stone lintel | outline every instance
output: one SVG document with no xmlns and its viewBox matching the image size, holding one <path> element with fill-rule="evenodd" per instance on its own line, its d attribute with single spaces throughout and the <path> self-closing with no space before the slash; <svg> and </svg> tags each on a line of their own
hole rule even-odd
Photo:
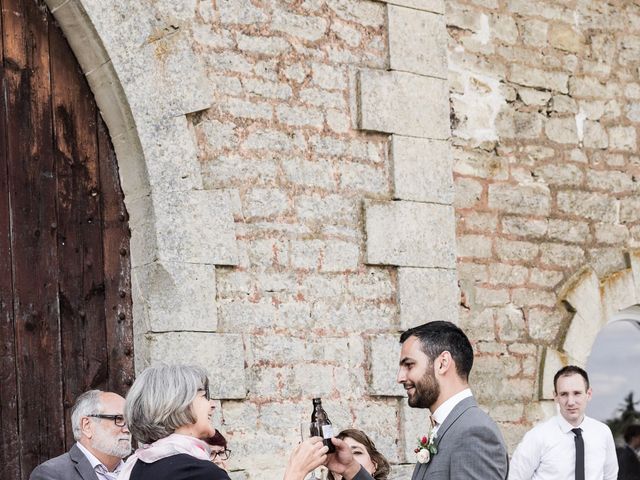
<svg viewBox="0 0 640 480">
<path fill-rule="evenodd" d="M 147 265 L 135 267 L 134 270 L 140 290 L 139 299 L 146 311 L 146 316 L 150 330 L 154 332 L 187 331 L 215 332 L 217 328 L 217 320 L 215 270 L 213 265 L 168 262 L 155 262 Z"/>
<path fill-rule="evenodd" d="M 392 5 L 388 5 L 388 16 L 389 65 L 392 70 L 404 71 L 443 79 L 447 80 L 447 35 L 444 15 Z"/>
<path fill-rule="evenodd" d="M 151 365 L 162 362 L 198 365 L 202 367 L 207 371 L 210 384 L 210 391 L 213 398 L 220 399 L 241 399 L 246 397 L 246 383 L 244 365 L 244 349 L 241 334 L 222 334 L 198 332 L 169 332 L 165 333 L 149 333 L 144 336 L 148 347 L 149 363 Z"/>
<path fill-rule="evenodd" d="M 446 80 L 427 77 L 405 72 L 372 70 L 360 70 L 359 75 L 359 129 L 398 134 L 417 137 L 437 139 L 450 139 L 449 104 L 449 92 Z"/>
<path fill-rule="evenodd" d="M 445 205 L 400 201 L 390 202 L 370 202 L 365 205 L 365 226 L 367 235 L 366 250 L 366 263 L 377 265 L 390 265 L 410 267 L 425 267 L 455 269 L 455 221 L 453 208 Z"/>
<path fill-rule="evenodd" d="M 454 197 L 454 188 L 452 172 L 453 162 L 449 141 L 435 140 L 393 135 L 391 143 L 391 152 L 394 192 L 394 199 L 439 203 L 451 205 Z"/>
</svg>

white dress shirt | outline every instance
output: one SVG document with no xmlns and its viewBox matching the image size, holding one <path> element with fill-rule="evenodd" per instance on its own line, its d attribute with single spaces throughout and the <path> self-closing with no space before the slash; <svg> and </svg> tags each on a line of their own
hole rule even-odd
<svg viewBox="0 0 640 480">
<path fill-rule="evenodd" d="M 91 465 L 99 480 L 113 480 L 117 479 L 118 475 L 125 463 L 121 460 L 120 462 L 116 467 L 113 472 L 109 472 L 106 466 L 99 461 L 92 453 L 81 444 L 78 441 L 76 444 L 78 447 L 88 459 Z"/>
<path fill-rule="evenodd" d="M 575 434 L 571 431 L 573 427 L 559 414 L 549 420 L 538 425 L 526 433 L 522 441 L 515 450 L 509 466 L 509 480 L 575 480 Z M 614 441 L 610 429 L 603 423 L 585 416 L 582 423 L 577 427 L 582 429 L 582 436 L 584 440 L 585 456 L 585 480 L 617 480 L 618 467 Z"/>
<path fill-rule="evenodd" d="M 436 434 L 439 427 L 445 420 L 457 404 L 466 398 L 472 396 L 472 391 L 468 388 L 456 394 L 451 397 L 444 402 L 432 413 L 432 417 L 435 422 L 433 433 Z"/>
</svg>

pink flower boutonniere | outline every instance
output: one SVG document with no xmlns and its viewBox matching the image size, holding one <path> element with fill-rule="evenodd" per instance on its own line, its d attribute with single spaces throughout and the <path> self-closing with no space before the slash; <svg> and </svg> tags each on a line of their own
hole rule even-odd
<svg viewBox="0 0 640 480">
<path fill-rule="evenodd" d="M 432 432 L 431 428 L 428 434 L 418 439 L 418 447 L 414 451 L 416 454 L 416 458 L 419 463 L 428 463 L 433 455 L 437 454 L 437 448 L 435 444 L 435 436 Z"/>
</svg>

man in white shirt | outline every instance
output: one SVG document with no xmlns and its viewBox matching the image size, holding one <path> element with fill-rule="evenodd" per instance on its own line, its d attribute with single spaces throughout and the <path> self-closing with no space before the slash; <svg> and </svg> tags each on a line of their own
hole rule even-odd
<svg viewBox="0 0 640 480">
<path fill-rule="evenodd" d="M 77 443 L 73 445 L 69 452 L 47 461 L 35 468 L 30 476 L 30 480 L 115 480 L 123 464 L 123 459 L 131 453 L 131 436 L 123 417 L 125 399 L 118 394 L 96 390 L 91 390 L 79 396 L 72 410 L 72 429 Z"/>
<path fill-rule="evenodd" d="M 468 338 L 460 328 L 450 322 L 434 321 L 408 330 L 402 334 L 400 340 L 402 344 L 397 381 L 403 385 L 408 395 L 408 402 L 411 407 L 428 409 L 432 412 L 433 426 L 423 425 L 427 448 L 419 448 L 416 467 L 411 480 L 503 480 L 507 479 L 508 463 L 507 449 L 501 434 L 494 421 L 479 408 L 469 388 L 468 379 L 473 363 L 473 350 Z M 347 445 L 342 441 L 333 439 L 337 452 L 329 456 L 327 467 L 347 480 L 370 480 L 371 476 L 355 462 Z"/>
<path fill-rule="evenodd" d="M 585 415 L 587 405 L 592 395 L 587 372 L 578 366 L 569 365 L 559 370 L 554 377 L 554 399 L 558 406 L 559 414 L 547 421 L 539 424 L 526 434 L 514 453 L 511 462 L 509 480 L 617 480 L 618 468 L 614 441 L 610 429 L 604 424 Z"/>
</svg>

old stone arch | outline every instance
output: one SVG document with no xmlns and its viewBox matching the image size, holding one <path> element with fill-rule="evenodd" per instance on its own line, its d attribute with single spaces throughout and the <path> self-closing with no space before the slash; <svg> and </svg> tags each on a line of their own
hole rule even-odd
<svg viewBox="0 0 640 480">
<path fill-rule="evenodd" d="M 634 319 L 637 315 L 637 306 L 640 302 L 640 251 L 627 252 L 627 268 L 613 273 L 601 279 L 596 274 L 589 266 L 579 271 L 564 285 L 559 298 L 573 316 L 558 349 L 547 348 L 542 357 L 540 368 L 540 378 L 539 399 L 542 401 L 553 400 L 553 376 L 558 369 L 567 364 L 585 365 L 596 338 L 601 329 L 610 322 L 625 319 Z"/>
</svg>

